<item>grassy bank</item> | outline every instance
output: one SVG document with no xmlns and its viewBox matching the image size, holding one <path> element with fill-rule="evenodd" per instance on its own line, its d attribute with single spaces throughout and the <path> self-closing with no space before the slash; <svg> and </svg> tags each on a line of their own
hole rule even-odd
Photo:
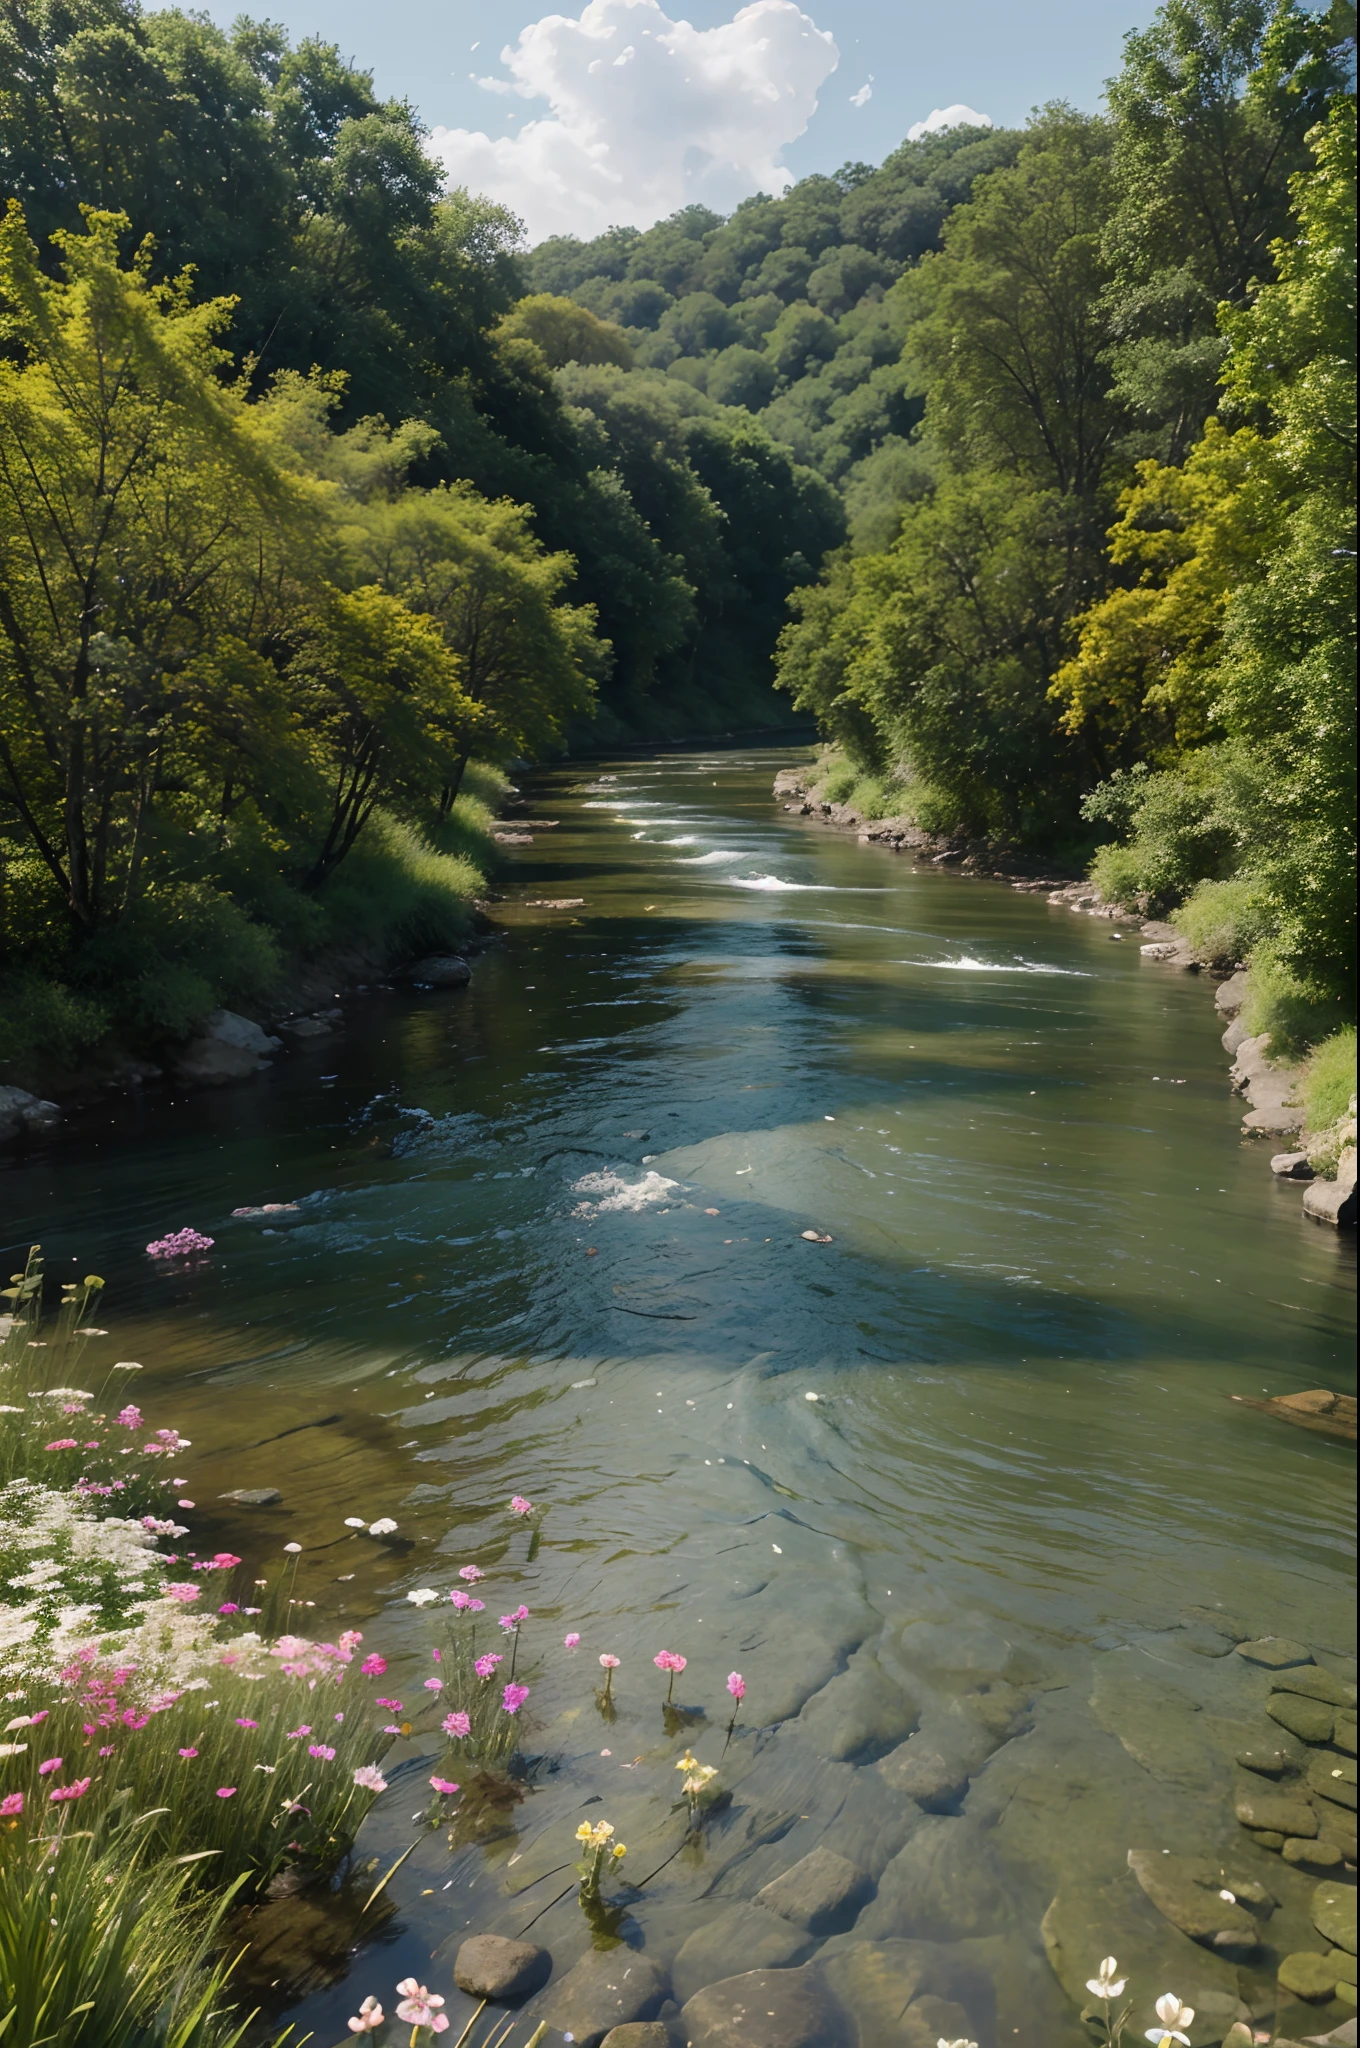
<svg viewBox="0 0 1360 2048">
<path fill-rule="evenodd" d="M 475 903 L 495 857 L 492 823 L 509 781 L 497 768 L 473 762 L 447 817 L 419 826 L 382 809 L 373 814 L 349 854 L 320 890 L 309 891 L 284 871 L 266 833 L 238 834 L 206 873 L 184 860 L 176 877 L 151 886 L 129 912 L 88 937 L 73 941 L 47 917 L 42 929 L 24 934 L 11 888 L 9 919 L 18 962 L 0 975 L 0 1081 L 41 1090 L 56 1086 L 89 1063 L 106 1066 L 128 1057 L 155 1059 L 219 1005 L 259 1014 L 285 995 L 290 979 L 331 955 L 362 951 L 391 963 L 424 951 L 457 946 L 472 930 Z"/>
</svg>

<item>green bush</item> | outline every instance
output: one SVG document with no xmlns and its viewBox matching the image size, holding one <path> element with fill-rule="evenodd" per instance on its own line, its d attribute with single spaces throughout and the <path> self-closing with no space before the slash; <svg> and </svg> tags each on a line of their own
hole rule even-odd
<svg viewBox="0 0 1360 2048">
<path fill-rule="evenodd" d="M 1316 1046 L 1309 1060 L 1304 1081 L 1305 1127 L 1310 1131 L 1321 1131 L 1335 1123 L 1346 1113 L 1357 1091 L 1357 1032 L 1353 1025 L 1335 1033 Z"/>
<path fill-rule="evenodd" d="M 72 975 L 106 1007 L 114 1024 L 139 1038 L 185 1037 L 206 1012 L 223 1003 L 260 999 L 278 980 L 283 962 L 276 939 L 232 899 L 206 883 L 172 883 L 150 890 L 119 922 L 96 934 L 72 961 Z"/>
<path fill-rule="evenodd" d="M 483 873 L 465 854 L 440 851 L 414 827 L 389 815 L 377 815 L 321 896 L 330 944 L 389 942 L 396 948 L 429 949 L 456 944 L 471 928 L 472 900 L 484 885 Z M 450 837 L 471 833 L 475 822 L 458 808 L 473 801 L 460 798 L 453 817 L 440 831 Z"/>
<path fill-rule="evenodd" d="M 1184 934 L 1201 959 L 1212 966 L 1233 967 L 1243 961 L 1268 930 L 1269 910 L 1262 889 L 1248 877 L 1222 881 L 1200 882 L 1185 903 L 1172 913 L 1171 922 Z"/>
<path fill-rule="evenodd" d="M 1241 1014 L 1251 1035 L 1269 1032 L 1274 1055 L 1297 1056 L 1343 1029 L 1348 1021 L 1340 1000 L 1320 994 L 1295 977 L 1268 942 L 1259 944 L 1252 956 L 1246 1001 Z"/>
<path fill-rule="evenodd" d="M 60 981 L 46 979 L 36 971 L 26 970 L 0 980 L 0 1078 L 22 1081 L 33 1077 L 39 1068 L 53 1063 L 73 1065 L 108 1032 L 110 1019 L 107 1009 L 93 998 L 76 993 Z"/>
</svg>

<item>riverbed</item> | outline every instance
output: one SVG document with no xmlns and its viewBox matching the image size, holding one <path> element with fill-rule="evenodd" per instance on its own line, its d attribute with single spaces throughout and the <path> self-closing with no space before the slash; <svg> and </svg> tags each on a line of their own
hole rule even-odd
<svg viewBox="0 0 1360 2048">
<path fill-rule="evenodd" d="M 1248 1839 L 1234 1818 L 1238 1747 L 1262 1736 L 1268 1674 L 1235 1645 L 1286 1635 L 1353 1680 L 1354 1451 L 1233 1405 L 1229 1396 L 1354 1387 L 1354 1241 L 1310 1225 L 1240 1132 L 1209 988 L 1038 896 L 932 869 L 781 813 L 769 791 L 787 751 L 572 764 L 535 779 L 523 817 L 558 821 L 507 856 L 490 947 L 465 991 L 376 991 L 346 1001 L 344 1025 L 234 1089 L 119 1101 L 6 1172 L 7 1240 L 42 1239 L 52 1268 L 108 1277 L 103 1317 L 144 1370 L 140 1397 L 193 1438 L 186 1477 L 205 1534 L 268 1566 L 294 1540 L 319 1633 L 355 1624 L 389 1653 L 398 1690 L 428 1672 L 428 1622 L 405 1595 L 480 1565 L 491 1616 L 521 1604 L 527 1772 L 517 1802 L 426 1837 L 390 1882 L 380 1947 L 356 1920 L 328 1959 L 282 1905 L 270 1978 L 300 2031 L 337 2041 L 361 1998 L 412 1970 L 466 2016 L 451 1959 L 468 1931 L 533 1932 L 562 1977 L 592 1938 L 568 1888 L 579 1820 L 609 1819 L 628 1846 L 620 1935 L 676 2000 L 761 1962 L 802 1971 L 843 2042 L 1084 2042 L 1073 1992 L 1110 1952 L 1128 1961 L 1138 2039 L 1166 1989 L 1201 2006 L 1194 2041 L 1221 2040 L 1236 2004 L 1263 2011 L 1280 1954 L 1309 1946 L 1312 1878 Z M 1129 1849 L 1215 1857 L 1265 1884 L 1278 1904 L 1255 1956 L 1227 1959 L 1180 1933 L 1133 1882 Z M 360 1847 L 384 1871 L 413 1838 L 439 1740 L 402 1738 Z M 859 1892 L 810 1931 L 750 1901 L 819 1844 L 863 1873 Z M 686 1845 L 674 1764 L 688 1741 L 731 1796 Z M 194 1267 L 160 1269 L 141 1247 L 187 1224 L 216 1240 Z M 218 1498 L 234 1488 L 277 1487 L 280 1503 L 243 1513 Z M 618 1656 L 611 1719 L 597 1705 L 601 1651 Z M 666 1719 L 659 1650 L 686 1657 Z M 543 1511 L 536 1542 L 506 1507 L 515 1493 Z M 387 1542 L 351 1535 L 346 1516 L 397 1522 Z M 938 1791 L 919 1799 L 924 1749 L 943 1761 Z M 747 1685 L 730 1743 L 729 1671 Z"/>
</svg>

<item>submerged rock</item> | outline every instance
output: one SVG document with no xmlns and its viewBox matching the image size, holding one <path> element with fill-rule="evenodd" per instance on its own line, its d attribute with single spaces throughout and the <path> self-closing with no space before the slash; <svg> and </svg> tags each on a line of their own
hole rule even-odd
<svg viewBox="0 0 1360 2048">
<path fill-rule="evenodd" d="M 1355 1811 L 1357 1804 L 1357 1768 L 1355 1759 L 1324 1751 L 1311 1756 L 1305 1776 L 1310 1790 L 1340 1807 Z"/>
<path fill-rule="evenodd" d="M 971 1770 L 956 1758 L 947 1757 L 927 1740 L 914 1736 L 880 1761 L 879 1770 L 891 1788 L 907 1795 L 928 1812 L 943 1813 L 954 1809 L 967 1791 L 971 1776 Z"/>
<path fill-rule="evenodd" d="M 550 1991 L 542 2015 L 549 2025 L 571 2035 L 578 2048 L 597 2048 L 610 2030 L 624 2023 L 651 2018 L 665 1997 L 667 1977 L 651 1958 L 622 1946 L 606 1953 L 588 1951 Z"/>
<path fill-rule="evenodd" d="M 604 2038 L 601 2048 L 671 2048 L 672 2038 L 670 2031 L 664 2021 L 630 2022 L 612 2029 Z"/>
<path fill-rule="evenodd" d="M 457 955 L 442 954 L 423 957 L 402 970 L 402 980 L 434 988 L 452 988 L 466 986 L 471 980 L 471 970 L 467 961 Z"/>
<path fill-rule="evenodd" d="M 1314 1665 L 1284 1672 L 1272 1679 L 1270 1689 L 1272 1694 L 1291 1693 L 1307 1698 L 1355 1710 L 1358 1690 L 1355 1685 L 1336 1677 L 1333 1673 Z"/>
<path fill-rule="evenodd" d="M 818 1935 L 841 1931 L 850 1925 L 874 1887 L 866 1872 L 827 1847 L 820 1845 L 757 1893 L 755 1904 Z"/>
<path fill-rule="evenodd" d="M 1355 1888 L 1330 1882 L 1317 1886 L 1310 1904 L 1310 1915 L 1315 1926 L 1333 1946 L 1345 1950 L 1354 1958 L 1357 1948 L 1357 1912 Z"/>
<path fill-rule="evenodd" d="M 691 1934 L 681 1948 L 671 1969 L 675 1996 L 682 2004 L 708 1985 L 732 1977 L 743 1969 L 788 1967 L 805 1961 L 814 1944 L 807 1932 L 784 1918 L 753 1905 L 726 1906 L 714 1919 Z"/>
<path fill-rule="evenodd" d="M 36 1133 L 53 1127 L 62 1121 L 62 1114 L 58 1105 L 15 1086 L 0 1086 L 0 1143 L 26 1133 Z"/>
<path fill-rule="evenodd" d="M 1310 1744 L 1320 1744 L 1331 1740 L 1335 1716 L 1335 1709 L 1325 1702 L 1290 1693 L 1275 1693 L 1266 1701 L 1266 1712 L 1275 1721 Z"/>
<path fill-rule="evenodd" d="M 1261 1747 L 1241 1749 L 1236 1754 L 1236 1761 L 1240 1766 L 1253 1772 L 1276 1780 L 1292 1774 L 1297 1768 L 1297 1759 L 1291 1751 L 1281 1748 L 1266 1749 Z"/>
<path fill-rule="evenodd" d="M 244 1507 L 262 1507 L 279 1503 L 283 1497 L 279 1489 L 271 1487 L 241 1488 L 220 1494 L 217 1498 Z"/>
<path fill-rule="evenodd" d="M 273 1055 L 282 1049 L 282 1040 L 265 1032 L 252 1020 L 224 1009 L 214 1010 L 204 1019 L 197 1036 L 172 1057 L 173 1074 L 182 1081 L 214 1085 L 248 1077 L 266 1068 Z"/>
<path fill-rule="evenodd" d="M 1251 1662 L 1269 1669 L 1282 1669 L 1288 1667 L 1313 1665 L 1313 1653 L 1304 1645 L 1288 1638 L 1270 1637 L 1238 1644 L 1236 1653 Z"/>
<path fill-rule="evenodd" d="M 1249 1950 L 1257 1946 L 1261 1935 L 1257 1921 L 1237 1900 L 1234 1881 L 1208 1858 L 1183 1857 L 1130 1849 L 1127 1864 L 1147 1897 L 1162 1915 L 1191 1938 L 1221 1951 Z"/>
<path fill-rule="evenodd" d="M 796 1969 L 755 1970 L 710 1985 L 688 2001 L 682 2009 L 681 2026 L 688 2048 L 838 2048 L 843 2036 L 840 2013 L 819 1976 L 805 1967 Z"/>
<path fill-rule="evenodd" d="M 1239 1794 L 1235 1807 L 1236 1817 L 1241 1825 L 1255 1832 L 1274 1831 L 1285 1837 L 1314 1838 L 1318 1833 L 1318 1821 L 1312 1806 L 1302 1799 L 1283 1794 L 1257 1793 L 1253 1791 Z"/>
<path fill-rule="evenodd" d="M 1320 2002 L 1334 1997 L 1341 1972 L 1336 1961 L 1317 1952 L 1297 1952 L 1285 1957 L 1279 1966 L 1277 1974 L 1280 1985 L 1294 1995 L 1308 2001 Z"/>
</svg>

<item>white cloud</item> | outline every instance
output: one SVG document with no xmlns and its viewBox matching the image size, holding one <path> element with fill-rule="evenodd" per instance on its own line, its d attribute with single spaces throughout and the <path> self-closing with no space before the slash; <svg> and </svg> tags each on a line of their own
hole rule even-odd
<svg viewBox="0 0 1360 2048">
<path fill-rule="evenodd" d="M 839 63 L 835 41 L 791 0 L 754 0 L 726 23 L 704 31 L 668 18 L 656 0 L 589 0 L 578 19 L 555 13 L 528 25 L 500 55 L 511 77 L 478 79 L 485 89 L 548 102 L 550 114 L 528 120 L 517 135 L 494 138 L 480 131 L 435 127 L 431 144 L 450 180 L 503 202 L 524 219 L 531 242 L 559 232 L 590 237 L 613 223 L 643 227 L 695 200 L 725 211 L 756 190 L 783 191 L 792 177 L 779 161 L 782 150 L 803 132 L 816 109 L 818 90 Z"/>
<path fill-rule="evenodd" d="M 857 108 L 862 108 L 872 99 L 872 74 L 870 79 L 857 91 L 849 96 L 849 104 Z"/>
<path fill-rule="evenodd" d="M 993 123 L 988 115 L 980 113 L 961 103 L 956 103 L 944 109 L 934 109 L 926 119 L 910 126 L 907 132 L 907 139 L 914 142 L 924 136 L 959 126 L 974 126 L 991 127 Z"/>
</svg>

